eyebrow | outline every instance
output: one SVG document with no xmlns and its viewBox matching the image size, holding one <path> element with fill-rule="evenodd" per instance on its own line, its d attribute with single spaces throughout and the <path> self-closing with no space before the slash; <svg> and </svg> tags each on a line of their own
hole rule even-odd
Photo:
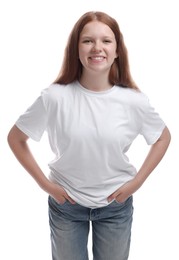
<svg viewBox="0 0 179 260">
<path fill-rule="evenodd" d="M 99 38 L 103 38 L 114 39 L 116 37 L 106 35 Z M 95 37 L 88 35 L 81 35 L 81 38 L 95 38 Z"/>
</svg>

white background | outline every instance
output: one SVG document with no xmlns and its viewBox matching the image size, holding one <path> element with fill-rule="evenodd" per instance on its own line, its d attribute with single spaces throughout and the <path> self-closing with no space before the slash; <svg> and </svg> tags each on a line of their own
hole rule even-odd
<svg viewBox="0 0 179 260">
<path fill-rule="evenodd" d="M 9 148 L 6 141 L 8 132 L 20 114 L 24 112 L 39 94 L 42 89 L 48 86 L 56 77 L 59 71 L 67 38 L 75 22 L 85 11 L 97 10 L 106 12 L 112 16 L 118 21 L 128 49 L 132 75 L 141 90 L 147 94 L 151 102 L 169 127 L 172 135 L 172 141 L 169 149 L 163 160 L 143 186 L 134 196 L 134 205 L 135 209 L 131 245 L 130 260 L 170 260 L 179 259 L 178 243 L 177 239 L 179 231 L 178 190 L 178 133 L 179 129 L 178 122 L 179 105 L 177 92 L 179 85 L 178 71 L 179 67 L 179 37 L 178 28 L 179 20 L 177 0 L 92 0 L 88 1 L 80 0 L 71 1 L 49 0 L 5 0 L 0 2 L 0 86 L 1 90 L 0 101 L 0 161 L 1 165 L 0 200 L 0 259 L 5 260 L 15 259 L 22 260 L 51 260 L 50 239 L 48 221 L 47 195 L 37 185 L 16 160 Z M 45 134 L 40 143 L 30 142 L 31 147 L 39 163 L 48 176 L 47 163 L 53 158 L 48 145 L 47 138 Z M 149 148 L 141 137 L 136 139 L 129 154 L 131 160 L 138 168 L 142 162 Z M 89 244 L 89 252 L 91 257 L 91 234 Z"/>
</svg>

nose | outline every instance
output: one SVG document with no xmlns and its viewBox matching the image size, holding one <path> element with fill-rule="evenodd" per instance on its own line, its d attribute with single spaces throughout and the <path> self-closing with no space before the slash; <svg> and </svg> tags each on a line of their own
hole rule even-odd
<svg viewBox="0 0 179 260">
<path fill-rule="evenodd" d="M 102 48 L 101 43 L 99 41 L 95 41 L 97 42 L 94 42 L 92 49 L 92 51 L 97 53 L 101 52 Z"/>
</svg>

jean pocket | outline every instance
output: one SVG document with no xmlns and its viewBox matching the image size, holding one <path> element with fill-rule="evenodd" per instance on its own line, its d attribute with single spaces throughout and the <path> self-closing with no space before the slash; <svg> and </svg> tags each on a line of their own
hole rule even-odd
<svg viewBox="0 0 179 260">
<path fill-rule="evenodd" d="M 67 202 L 67 200 L 63 200 L 65 201 L 61 203 L 56 201 L 53 197 L 49 196 L 49 204 L 51 205 L 55 205 L 56 207 L 60 207 L 64 206 Z"/>
<path fill-rule="evenodd" d="M 126 202 L 124 201 L 125 202 L 120 202 L 116 199 L 115 198 L 114 202 L 119 205 L 122 205 Z"/>
<path fill-rule="evenodd" d="M 120 202 L 116 199 L 113 201 L 120 205 L 126 204 L 127 202 L 132 200 L 132 196 L 128 197 L 124 202 Z"/>
</svg>

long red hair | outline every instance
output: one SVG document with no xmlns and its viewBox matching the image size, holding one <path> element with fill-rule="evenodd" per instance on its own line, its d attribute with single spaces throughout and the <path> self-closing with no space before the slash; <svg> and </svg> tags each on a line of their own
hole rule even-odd
<svg viewBox="0 0 179 260">
<path fill-rule="evenodd" d="M 138 88 L 133 80 L 131 76 L 128 59 L 128 54 L 127 49 L 124 43 L 123 36 L 119 28 L 119 26 L 115 19 L 111 17 L 107 14 L 103 12 L 94 12 L 90 11 L 92 12 L 88 12 L 81 16 L 74 26 L 69 36 L 66 48 L 65 47 L 64 57 L 61 69 L 59 74 L 57 78 L 54 83 L 64 84 L 68 84 L 76 80 L 80 80 L 82 72 L 82 65 L 79 59 L 78 46 L 80 34 L 84 26 L 88 23 L 95 20 L 103 23 L 109 26 L 114 33 L 117 45 L 117 49 L 116 51 L 118 55 L 111 67 L 109 75 L 109 80 L 112 85 L 117 85 L 122 87 L 126 87 L 135 89 L 139 89 Z"/>
</svg>

